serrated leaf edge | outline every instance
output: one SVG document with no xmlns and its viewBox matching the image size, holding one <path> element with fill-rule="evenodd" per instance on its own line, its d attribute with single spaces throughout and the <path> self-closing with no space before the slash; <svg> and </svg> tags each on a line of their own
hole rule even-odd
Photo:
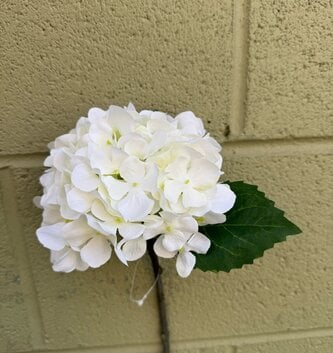
<svg viewBox="0 0 333 353">
<path fill-rule="evenodd" d="M 229 273 L 234 270 L 242 269 L 244 266 L 254 264 L 255 260 L 263 257 L 266 251 L 269 251 L 274 248 L 276 244 L 283 242 L 287 240 L 289 236 L 300 234 L 302 232 L 300 228 L 292 222 L 285 216 L 285 212 L 277 207 L 275 207 L 275 202 L 267 197 L 265 192 L 259 190 L 257 185 L 248 184 L 241 180 L 237 181 L 232 181 L 227 181 L 223 182 L 229 185 L 231 184 L 238 183 L 242 183 L 250 186 L 264 197 L 269 201 L 270 201 L 277 211 L 280 211 L 283 217 L 293 225 L 295 229 L 294 233 L 287 234 L 281 239 L 274 242 L 272 246 L 265 249 L 261 252 L 259 256 L 256 257 L 251 261 L 243 263 L 241 266 L 236 266 L 228 270 L 211 270 L 207 269 L 205 270 L 200 268 L 194 267 L 204 272 L 215 272 L 213 273 L 224 272 Z M 232 209 L 226 213 L 226 216 L 233 214 Z M 234 255 L 233 253 L 226 248 L 223 247 L 224 250 Z M 238 195 L 252 195 L 249 193 L 241 193 Z M 233 211 L 236 212 L 252 207 L 246 207 L 239 210 Z M 235 224 L 235 226 L 249 226 L 245 224 L 243 225 Z M 214 243 L 215 246 L 221 247 L 221 246 Z M 267 227 L 274 227 L 271 225 L 267 225 Z M 265 227 L 265 225 L 260 225 L 260 227 Z M 257 208 L 266 208 L 258 206 Z M 232 224 L 228 224 L 228 226 L 232 226 Z M 278 228 L 284 228 L 282 226 Z M 204 231 L 203 233 L 207 235 Z M 248 243 L 255 244 L 250 242 Z M 253 227 L 254 225 L 250 225 Z"/>
</svg>

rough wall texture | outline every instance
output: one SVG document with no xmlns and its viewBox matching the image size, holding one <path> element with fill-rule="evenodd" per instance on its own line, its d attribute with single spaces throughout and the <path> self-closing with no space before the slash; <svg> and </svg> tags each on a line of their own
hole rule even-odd
<svg viewBox="0 0 333 353">
<path fill-rule="evenodd" d="M 52 272 L 48 260 L 48 252 L 37 243 L 34 233 L 40 221 L 40 212 L 32 206 L 31 198 L 40 192 L 38 182 L 47 142 L 71 128 L 78 117 L 85 114 L 90 106 L 125 105 L 130 99 L 139 108 L 156 108 L 174 113 L 190 109 L 202 117 L 211 133 L 224 143 L 225 171 L 229 179 L 241 179 L 258 184 L 304 231 L 303 235 L 278 245 L 253 265 L 225 274 L 206 274 L 196 271 L 186 280 L 177 278 L 172 264 L 166 262 L 164 278 L 173 352 L 186 353 L 330 353 L 333 345 L 333 216 L 332 211 L 333 189 L 333 6 L 330 0 L 273 0 L 175 1 L 169 0 L 67 1 L 3 0 L 0 5 L 0 108 L 0 352 L 74 352 L 101 353 L 112 352 L 159 353 L 158 317 L 155 299 L 152 295 L 141 309 L 128 301 L 133 266 L 128 270 L 115 261 L 100 269 L 83 273 L 59 274 Z M 139 268 L 138 292 L 143 292 L 152 282 L 149 261 L 143 261 Z"/>
</svg>

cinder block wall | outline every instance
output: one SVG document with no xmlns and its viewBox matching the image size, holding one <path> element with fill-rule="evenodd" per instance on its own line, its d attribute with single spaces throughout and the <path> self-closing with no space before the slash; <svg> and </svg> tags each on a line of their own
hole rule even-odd
<svg viewBox="0 0 333 353">
<path fill-rule="evenodd" d="M 81 273 L 61 274 L 52 272 L 47 252 L 36 240 L 35 231 L 41 219 L 40 212 L 32 206 L 32 198 L 41 192 L 38 180 L 47 151 L 46 144 L 57 136 L 68 131 L 79 117 L 85 115 L 91 106 L 126 105 L 130 99 L 139 109 L 150 108 L 175 113 L 190 109 L 203 118 L 208 129 L 224 146 L 224 169 L 228 179 L 256 183 L 304 230 L 303 234 L 276 246 L 253 265 L 228 273 L 211 274 L 195 271 L 186 281 L 177 277 L 173 264 L 165 262 L 164 279 L 173 353 L 330 353 L 333 346 L 333 211 L 333 138 L 333 8 L 330 0 L 233 0 L 201 0 L 182 1 L 160 0 L 92 0 L 2 0 L 0 4 L 0 120 L 0 352 L 17 352 L 156 353 L 160 351 L 157 305 L 153 294 L 141 309 L 129 301 L 129 289 L 134 267 L 126 268 L 114 259 L 102 268 Z M 154 279 L 147 258 L 139 266 L 136 293 L 143 293 Z"/>
</svg>

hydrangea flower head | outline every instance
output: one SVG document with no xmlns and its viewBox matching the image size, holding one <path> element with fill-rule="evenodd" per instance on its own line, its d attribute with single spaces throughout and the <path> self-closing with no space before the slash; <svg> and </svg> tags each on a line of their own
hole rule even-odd
<svg viewBox="0 0 333 353">
<path fill-rule="evenodd" d="M 75 270 L 85 270 L 90 267 L 96 268 L 106 263 L 114 253 L 124 265 L 145 255 L 148 240 L 155 238 L 154 250 L 158 256 L 165 258 L 176 257 L 176 270 L 181 277 L 188 277 L 195 265 L 195 253 L 205 254 L 210 246 L 210 240 L 199 232 L 199 225 L 225 222 L 225 213 L 234 205 L 235 195 L 227 185 L 219 182 L 222 167 L 221 146 L 205 131 L 202 121 L 191 112 L 184 112 L 174 117 L 162 112 L 145 110 L 138 113 L 132 104 L 124 108 L 112 106 L 106 111 L 98 108 L 89 109 L 88 116 L 79 119 L 75 128 L 68 133 L 57 138 L 49 145 L 50 153 L 43 164 L 48 168 L 39 180 L 44 188 L 43 195 L 36 200 L 43 211 L 43 221 L 37 232 L 38 240 L 51 251 L 51 262 L 55 271 L 69 272 Z"/>
</svg>

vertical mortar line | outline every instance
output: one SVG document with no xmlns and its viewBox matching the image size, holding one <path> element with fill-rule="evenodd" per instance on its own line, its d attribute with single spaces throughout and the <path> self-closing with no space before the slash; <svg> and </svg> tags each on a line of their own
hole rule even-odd
<svg viewBox="0 0 333 353">
<path fill-rule="evenodd" d="M 3 196 L 3 200 L 5 207 L 5 216 L 7 221 L 8 229 L 10 233 L 11 245 L 17 263 L 22 285 L 22 291 L 26 299 L 26 304 L 30 327 L 31 341 L 33 348 L 44 348 L 44 331 L 42 317 L 38 301 L 37 292 L 34 281 L 27 249 L 26 243 L 23 235 L 23 231 L 19 216 L 16 195 L 16 191 L 12 180 L 12 176 L 9 168 L 0 169 L 0 181 L 3 185 L 4 192 Z"/>
<path fill-rule="evenodd" d="M 231 135 L 233 137 L 239 136 L 243 131 L 245 123 L 247 88 L 248 61 L 249 37 L 249 22 L 250 0 L 233 0 L 233 45 L 232 68 L 232 87 L 231 96 L 230 119 L 229 123 Z"/>
</svg>

